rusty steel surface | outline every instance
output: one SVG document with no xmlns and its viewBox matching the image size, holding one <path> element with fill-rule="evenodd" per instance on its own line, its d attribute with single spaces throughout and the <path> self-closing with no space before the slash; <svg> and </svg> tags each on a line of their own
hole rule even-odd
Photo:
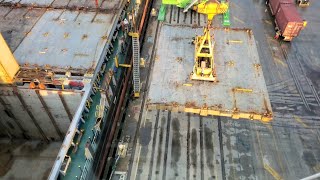
<svg viewBox="0 0 320 180">
<path fill-rule="evenodd" d="M 296 9 L 296 6 L 293 4 L 281 4 L 275 16 L 276 22 L 278 26 L 282 33 L 282 36 L 290 36 L 294 37 L 299 35 L 300 32 L 303 28 L 303 21 L 301 17 Z"/>
<path fill-rule="evenodd" d="M 17 119 L 26 130 L 31 139 L 41 139 L 48 142 L 59 140 L 66 138 L 65 144 L 59 149 L 64 152 L 56 151 L 56 155 L 63 157 L 66 153 L 64 147 L 70 146 L 71 141 L 68 135 L 74 133 L 87 99 L 91 92 L 92 84 L 86 82 L 83 90 L 66 89 L 48 86 L 46 90 L 39 90 L 39 94 L 36 94 L 34 89 L 29 89 L 27 83 L 36 79 L 46 81 L 48 75 L 57 79 L 62 76 L 65 76 L 66 71 L 71 72 L 72 79 L 84 79 L 84 74 L 89 73 L 88 81 L 92 78 L 94 79 L 103 62 L 112 37 L 112 33 L 116 27 L 117 18 L 121 12 L 120 7 L 124 0 L 100 1 L 97 7 L 94 1 L 80 0 L 72 0 L 68 1 L 60 0 L 42 0 L 38 1 L 28 0 L 16 1 L 4 0 L 0 0 L 0 30 L 23 70 L 18 73 L 18 78 L 24 79 L 24 84 L 19 84 L 19 87 L 1 87 L 0 92 L 1 98 L 5 101 L 6 105 L 1 107 L 1 114 L 5 110 L 13 113 L 17 116 L 1 116 L 1 120 L 12 121 L 12 117 L 16 117 Z M 60 165 L 59 157 L 57 161 L 54 161 L 56 156 L 48 159 L 51 168 L 56 162 L 58 165 L 52 168 L 56 171 L 50 175 L 57 177 L 59 173 Z M 50 169 L 46 169 L 46 174 L 41 174 L 45 179 L 50 173 Z M 24 174 L 26 172 L 20 172 L 15 176 L 11 176 L 14 178 Z M 16 137 L 20 137 L 21 132 L 18 133 Z M 12 88 L 16 89 L 13 95 Z M 15 124 L 14 128 L 18 129 Z"/>
<path fill-rule="evenodd" d="M 280 4 L 293 4 L 293 1 L 291 0 L 269 0 L 269 4 L 271 9 L 272 15 L 275 15 L 277 12 L 280 6 Z"/>
<path fill-rule="evenodd" d="M 34 26 L 15 51 L 14 54 L 18 62 L 26 67 L 34 67 L 38 66 L 49 69 L 53 69 L 58 68 L 62 69 L 66 68 L 71 69 L 90 69 L 94 70 L 97 64 L 111 29 L 110 24 L 112 25 L 115 17 L 114 14 L 102 14 L 91 12 L 83 13 L 85 12 L 56 10 L 50 10 L 45 12 L 39 20 Z"/>
<path fill-rule="evenodd" d="M 160 31 L 156 54 L 157 57 L 152 74 L 152 79 L 150 85 L 147 104 L 150 109 L 165 109 L 169 106 L 168 110 L 196 113 L 204 115 L 217 115 L 233 117 L 237 119 L 242 118 L 264 120 L 262 119 L 270 120 L 272 117 L 272 112 L 263 74 L 260 63 L 254 37 L 250 30 L 232 29 L 215 29 L 211 31 L 215 36 L 215 47 L 214 52 L 215 66 L 218 83 L 202 81 L 190 80 L 189 76 L 192 71 L 194 52 L 194 45 L 191 44 L 194 34 L 202 34 L 202 28 L 181 27 L 174 25 L 168 25 L 164 24 Z M 183 86 L 187 83 L 192 86 Z M 168 46 L 176 47 L 167 49 Z"/>
<path fill-rule="evenodd" d="M 127 174 L 127 178 L 134 179 L 269 179 L 288 179 L 297 180 L 319 172 L 320 163 L 319 118 L 320 113 L 319 84 L 320 51 L 318 46 L 320 21 L 315 14 L 320 7 L 320 2 L 315 2 L 306 9 L 298 9 L 299 13 L 308 20 L 308 25 L 295 40 L 290 43 L 274 40 L 274 25 L 264 1 L 242 0 L 231 0 L 230 5 L 231 28 L 248 28 L 252 30 L 257 48 L 258 54 L 274 116 L 273 120 L 268 123 L 244 120 L 234 120 L 230 118 L 209 116 L 203 117 L 189 113 L 179 113 L 163 110 L 148 110 L 145 105 L 144 100 L 140 99 L 130 102 L 127 112 L 126 122 L 120 139 L 128 143 L 128 153 L 126 157 L 120 159 L 115 172 L 121 172 Z M 168 5 L 165 23 L 160 23 L 160 27 L 167 23 L 189 28 L 198 27 L 204 23 L 203 17 L 191 12 L 184 14 L 181 9 Z M 147 47 L 142 55 L 148 56 L 154 52 L 150 46 L 158 41 L 155 21 L 151 21 L 149 28 L 149 37 L 143 47 Z M 212 24 L 221 27 L 221 19 L 218 15 Z M 173 41 L 166 49 L 176 48 L 176 52 L 180 52 L 180 47 L 176 46 Z M 156 56 L 151 60 L 160 63 L 160 58 Z M 134 141 L 126 141 L 128 137 L 138 139 Z M 160 85 L 164 77 L 156 79 Z M 148 93 L 149 83 L 144 81 Z M 155 8 L 160 8 L 161 2 L 160 0 Z M 153 71 L 159 70 L 152 66 Z M 169 76 L 170 70 L 164 76 Z M 111 180 L 118 179 L 116 175 Z M 167 63 L 165 68 L 169 69 Z"/>
<path fill-rule="evenodd" d="M 120 0 L 115 0 L 111 1 L 105 0 L 98 1 L 90 0 L 2 0 L 0 3 L 1 6 L 13 7 L 17 8 L 21 7 L 36 8 L 60 9 L 76 10 L 95 11 L 99 11 L 103 12 L 110 11 L 115 11 L 120 9 Z"/>
<path fill-rule="evenodd" d="M 97 8 L 95 1 L 89 1 L 85 0 L 77 1 L 71 0 L 67 1 L 55 0 L 44 0 L 40 1 L 30 0 L 14 1 L 8 0 L 0 1 L 0 32 L 2 33 L 10 48 L 13 52 L 19 64 L 25 68 L 35 68 L 42 67 L 45 69 L 51 68 L 57 71 L 65 71 L 65 69 L 81 72 L 80 74 L 84 74 L 83 70 L 94 69 L 111 29 L 115 16 L 120 9 L 121 0 L 107 1 L 99 1 Z M 64 61 L 61 59 L 69 59 L 69 62 Z"/>
<path fill-rule="evenodd" d="M 267 1 L 269 7 L 275 23 L 277 33 L 283 37 L 285 41 L 291 41 L 294 37 L 298 36 L 300 32 L 304 27 L 304 21 L 299 13 L 295 4 L 293 1 L 283 0 L 269 0 L 271 1 Z"/>
</svg>

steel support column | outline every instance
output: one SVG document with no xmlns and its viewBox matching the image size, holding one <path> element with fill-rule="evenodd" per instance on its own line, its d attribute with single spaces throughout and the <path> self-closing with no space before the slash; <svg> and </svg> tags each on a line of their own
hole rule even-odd
<svg viewBox="0 0 320 180">
<path fill-rule="evenodd" d="M 21 131 L 23 135 L 26 139 L 27 139 L 31 138 L 25 133 L 27 132 L 22 126 L 19 122 L 17 118 L 15 117 L 13 113 L 11 113 L 12 117 L 12 118 L 17 125 Z M 7 106 L 4 100 L 0 97 L 0 103 L 4 106 L 6 110 L 11 112 L 11 109 L 7 108 Z"/>
<path fill-rule="evenodd" d="M 59 97 L 67 114 L 70 121 L 71 122 L 73 117 L 67 104 L 62 94 L 62 92 L 57 93 L 59 94 Z"/>
<path fill-rule="evenodd" d="M 0 125 L 6 129 L 4 130 L 10 139 L 12 139 L 12 135 L 13 136 L 8 129 L 10 128 L 8 127 L 7 126 L 7 125 L 2 122 L 1 117 L 0 118 Z"/>
<path fill-rule="evenodd" d="M 39 132 L 45 141 L 48 143 L 49 141 L 43 130 L 42 130 L 40 126 L 31 112 L 27 107 L 27 105 L 22 97 L 18 92 L 17 88 L 14 88 L 15 94 L 18 98 L 23 107 L 26 111 L 33 122 L 34 124 L 37 128 Z"/>
<path fill-rule="evenodd" d="M 39 90 L 35 90 L 36 93 L 40 101 L 44 108 L 44 109 L 49 117 L 49 118 L 51 121 L 51 122 L 55 128 L 55 129 L 61 140 L 65 139 L 64 138 L 63 134 L 60 130 L 56 122 L 49 109 L 47 105 L 44 100 L 40 94 L 40 91 Z"/>
</svg>

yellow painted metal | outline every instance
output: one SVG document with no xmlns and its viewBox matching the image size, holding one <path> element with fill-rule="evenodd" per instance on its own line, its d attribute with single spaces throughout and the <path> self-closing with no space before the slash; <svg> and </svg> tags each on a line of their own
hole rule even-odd
<svg viewBox="0 0 320 180">
<path fill-rule="evenodd" d="M 215 72 L 214 57 L 213 53 L 214 49 L 214 38 L 210 32 L 210 27 L 209 27 L 214 16 L 218 14 L 222 14 L 227 12 L 229 5 L 228 3 L 219 3 L 213 2 L 207 1 L 209 2 L 203 2 L 193 7 L 199 13 L 208 15 L 208 24 L 204 31 L 204 36 L 195 36 L 195 49 L 194 66 L 193 71 L 190 76 L 190 79 L 195 80 L 201 80 L 208 81 L 217 82 L 216 74 Z"/>
<path fill-rule="evenodd" d="M 189 86 L 190 87 L 194 85 L 190 83 L 189 83 L 184 83 L 183 86 Z"/>
<path fill-rule="evenodd" d="M 140 93 L 139 92 L 135 92 L 134 95 L 135 99 L 136 98 L 140 97 Z"/>
<path fill-rule="evenodd" d="M 302 0 L 298 0 L 297 2 L 300 8 L 301 7 L 307 7 L 311 4 L 310 3 L 309 1 L 305 2 Z"/>
<path fill-rule="evenodd" d="M 229 40 L 228 43 L 243 43 L 243 41 L 239 40 Z"/>
<path fill-rule="evenodd" d="M 91 107 L 91 103 L 88 99 L 86 102 L 86 107 L 89 108 Z"/>
<path fill-rule="evenodd" d="M 208 116 L 208 108 L 205 107 L 205 108 L 200 109 L 200 116 Z"/>
<path fill-rule="evenodd" d="M 264 164 L 264 168 L 275 178 L 273 179 L 279 180 L 283 180 L 283 179 L 272 167 L 265 163 Z"/>
<path fill-rule="evenodd" d="M 228 3 L 219 3 L 213 2 L 207 1 L 209 2 L 204 2 L 199 4 L 195 6 L 194 7 L 193 9 L 199 13 L 203 14 L 207 14 L 208 18 L 208 22 L 209 21 L 211 22 L 215 15 L 220 14 L 226 13 L 228 9 L 229 5 Z"/>
<path fill-rule="evenodd" d="M 0 84 L 12 84 L 13 80 L 13 79 L 18 71 L 19 71 L 20 67 L 16 60 L 15 59 L 11 51 L 8 46 L 0 32 Z"/>
<path fill-rule="evenodd" d="M 242 92 L 251 93 L 254 91 L 252 89 L 242 88 L 238 88 L 240 87 L 236 88 L 233 88 L 233 91 L 236 92 Z"/>
<path fill-rule="evenodd" d="M 145 59 L 144 58 L 140 58 L 140 67 L 145 67 Z"/>
<path fill-rule="evenodd" d="M 131 36 L 134 37 L 139 38 L 139 33 L 134 32 L 130 32 L 128 33 L 130 37 Z"/>
<path fill-rule="evenodd" d="M 190 76 L 190 79 L 194 80 L 198 80 L 213 81 L 213 82 L 217 81 L 215 72 L 214 59 L 213 53 L 214 49 L 214 45 L 212 45 L 211 41 L 211 37 L 213 40 L 213 36 L 210 35 L 210 28 L 206 27 L 205 29 L 204 27 L 204 35 L 202 36 L 196 36 L 194 43 L 195 43 L 195 51 L 194 64 L 193 71 Z"/>
<path fill-rule="evenodd" d="M 116 56 L 114 57 L 115 65 L 118 69 L 119 65 L 118 60 L 118 56 Z"/>
<path fill-rule="evenodd" d="M 128 68 L 132 66 L 129 64 L 119 64 L 119 67 L 123 67 Z"/>
<path fill-rule="evenodd" d="M 270 122 L 272 119 L 272 114 L 271 114 L 267 112 L 263 114 L 261 114 L 253 112 L 240 112 L 236 109 L 232 110 L 224 110 L 208 107 L 201 107 L 203 108 L 185 106 L 181 106 L 166 104 L 148 104 L 147 107 L 148 110 L 170 110 L 168 111 L 176 110 L 174 111 L 189 113 L 198 114 L 202 116 L 216 116 L 229 117 L 233 119 L 243 119 L 258 120 L 265 123 Z"/>
</svg>

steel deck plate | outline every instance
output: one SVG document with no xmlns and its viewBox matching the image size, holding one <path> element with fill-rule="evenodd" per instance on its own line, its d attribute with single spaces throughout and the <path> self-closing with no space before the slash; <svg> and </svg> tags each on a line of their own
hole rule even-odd
<svg viewBox="0 0 320 180">
<path fill-rule="evenodd" d="M 200 113 L 201 108 L 206 107 L 210 110 L 219 111 L 217 112 L 208 112 L 210 115 L 233 116 L 235 108 L 237 108 L 242 118 L 248 118 L 259 119 L 267 112 L 271 113 L 271 107 L 259 58 L 254 38 L 250 30 L 228 29 L 230 30 L 218 29 L 214 29 L 215 39 L 215 61 L 218 83 L 190 80 L 189 75 L 192 71 L 193 66 L 194 46 L 191 42 L 194 35 L 203 33 L 201 28 L 195 28 L 164 25 L 161 30 L 157 47 L 156 58 L 152 74 L 152 80 L 150 86 L 148 98 L 148 106 L 150 109 L 175 108 L 180 110 L 181 108 L 189 112 Z M 232 91 L 236 88 L 252 89 L 252 92 L 248 92 Z M 256 115 L 259 117 L 248 117 L 251 115 Z M 184 86 L 184 84 L 191 84 L 192 86 Z"/>
<path fill-rule="evenodd" d="M 95 0 L 90 0 L 0 0 L 0 4 L 7 5 L 14 5 L 18 3 L 23 6 L 41 7 L 60 8 L 67 8 L 72 9 L 81 8 L 85 9 L 90 10 L 98 8 L 101 10 L 108 10 L 113 11 L 120 8 L 120 7 L 122 0 L 111 0 L 113 1 L 99 0 L 97 5 Z"/>
<path fill-rule="evenodd" d="M 114 14 L 102 14 L 91 12 L 66 11 L 60 10 L 49 10 L 42 16 L 22 42 L 14 53 L 15 56 L 20 65 L 27 64 L 37 66 L 46 66 L 46 65 L 63 68 L 94 69 L 97 64 L 110 32 L 112 25 L 114 22 L 115 18 Z"/>
</svg>

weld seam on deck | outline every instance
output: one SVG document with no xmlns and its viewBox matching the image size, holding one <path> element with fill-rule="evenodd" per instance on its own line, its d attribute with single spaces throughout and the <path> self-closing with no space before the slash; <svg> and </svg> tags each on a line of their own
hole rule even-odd
<svg viewBox="0 0 320 180">
<path fill-rule="evenodd" d="M 14 9 L 10 9 L 3 17 L 3 18 L 7 18 L 5 17 L 10 13 L 12 13 L 10 12 Z"/>
<path fill-rule="evenodd" d="M 38 16 L 38 18 L 31 27 L 29 31 L 25 33 L 27 35 L 24 36 L 14 50 L 13 48 L 12 51 L 13 52 L 15 52 L 27 36 L 32 30 L 42 17 L 46 12 L 45 10 L 43 13 Z M 11 10 L 10 11 L 11 13 Z"/>
<path fill-rule="evenodd" d="M 152 178 L 153 162 L 155 150 L 157 133 L 158 125 L 160 110 L 157 111 L 155 126 L 154 124 L 154 131 L 152 144 L 152 148 L 149 168 L 148 179 L 149 180 L 153 179 Z"/>
<path fill-rule="evenodd" d="M 70 121 L 71 122 L 73 117 L 67 104 L 61 92 L 59 92 L 59 94 L 58 94 L 60 99 L 67 114 Z"/>
<path fill-rule="evenodd" d="M 200 120 L 200 127 L 199 125 L 200 131 L 199 129 L 200 137 L 200 160 L 201 176 L 201 180 L 204 180 L 204 165 L 203 161 L 204 159 L 203 155 L 204 157 L 203 152 L 204 147 L 203 144 L 203 131 L 204 133 L 203 129 L 204 131 L 203 126 L 203 119 L 200 115 L 199 122 Z"/>
<path fill-rule="evenodd" d="M 170 6 L 170 15 L 169 22 L 171 25 L 172 19 L 172 13 L 173 9 L 172 11 L 173 8 L 171 4 Z"/>
<path fill-rule="evenodd" d="M 17 90 L 17 88 L 15 88 L 16 94 L 16 95 L 21 103 L 23 107 L 26 111 L 34 124 L 43 138 L 46 142 L 50 142 L 49 141 L 44 132 L 41 128 L 37 121 L 36 120 L 32 113 L 28 108 L 27 105 L 22 97 Z"/>
<path fill-rule="evenodd" d="M 157 146 L 158 151 L 156 157 L 157 161 L 156 159 L 156 167 L 155 172 L 156 176 L 158 175 L 160 171 L 160 167 L 162 154 L 163 152 L 162 153 L 163 137 L 164 129 L 163 124 L 164 124 L 166 119 L 165 119 L 163 115 L 162 114 L 161 121 L 161 125 L 159 125 L 160 134 L 159 135 L 158 146 Z M 163 155 L 165 155 L 164 153 Z"/>
<path fill-rule="evenodd" d="M 64 137 L 58 126 L 56 121 L 55 120 L 51 112 L 50 112 L 49 108 L 40 94 L 39 90 L 37 90 L 35 91 L 41 103 L 44 108 L 44 109 L 48 116 L 56 131 L 61 140 L 65 139 L 64 138 Z"/>
<path fill-rule="evenodd" d="M 180 7 L 177 12 L 177 23 L 179 23 L 180 13 Z"/>
<path fill-rule="evenodd" d="M 165 147 L 164 157 L 163 168 L 163 173 L 162 180 L 166 180 L 166 177 L 167 163 L 168 149 L 169 145 L 169 137 L 170 133 L 171 119 L 171 113 L 169 110 L 167 118 L 166 136 Z"/>
<path fill-rule="evenodd" d="M 224 156 L 223 141 L 222 132 L 221 117 L 218 117 L 218 132 L 219 140 L 220 152 L 220 156 L 221 160 L 220 160 L 222 175 L 222 180 L 226 180 L 226 174 L 225 167 Z"/>
<path fill-rule="evenodd" d="M 99 8 L 101 8 L 103 4 L 106 0 L 102 0 L 101 4 L 100 4 Z"/>
<path fill-rule="evenodd" d="M 190 148 L 189 150 L 190 146 L 190 115 L 188 112 L 187 117 L 188 121 L 187 134 L 187 165 L 186 163 L 187 167 L 186 167 L 187 169 L 187 180 L 191 179 L 190 178 Z"/>
<path fill-rule="evenodd" d="M 252 167 L 252 171 L 255 172 L 252 174 L 256 174 L 256 172 L 255 167 L 259 167 L 257 165 L 253 165 L 258 162 L 254 161 L 254 159 L 258 159 L 256 155 L 256 153 L 255 148 L 251 145 L 249 143 L 250 152 L 254 152 L 252 153 L 255 158 L 251 158 Z M 245 129 L 250 130 L 251 128 L 250 123 L 252 122 L 246 122 L 245 125 Z M 250 132 L 251 137 L 251 141 L 253 139 L 252 137 L 252 133 Z M 249 134 L 248 137 L 249 139 Z"/>
<path fill-rule="evenodd" d="M 190 25 L 192 25 L 193 21 L 192 22 L 193 15 L 193 11 L 190 11 Z"/>
</svg>

